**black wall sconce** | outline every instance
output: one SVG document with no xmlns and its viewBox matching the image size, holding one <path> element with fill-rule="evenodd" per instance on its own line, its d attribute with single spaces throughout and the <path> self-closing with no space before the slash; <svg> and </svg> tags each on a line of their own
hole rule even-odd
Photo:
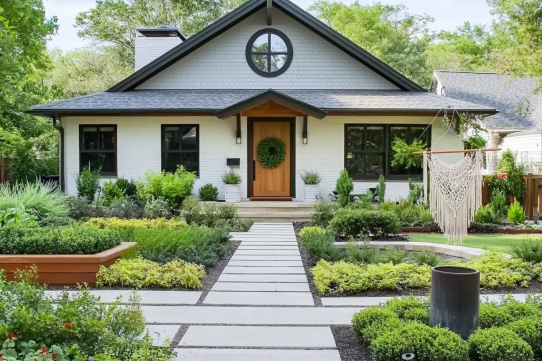
<svg viewBox="0 0 542 361">
<path fill-rule="evenodd" d="M 241 118 L 240 114 L 237 114 L 236 125 L 237 129 L 236 130 L 236 144 L 241 144 Z"/>
<path fill-rule="evenodd" d="M 308 137 L 307 124 L 308 120 L 306 119 L 309 118 L 305 115 L 303 119 L 303 123 L 302 140 L 303 144 L 308 144 Z"/>
</svg>

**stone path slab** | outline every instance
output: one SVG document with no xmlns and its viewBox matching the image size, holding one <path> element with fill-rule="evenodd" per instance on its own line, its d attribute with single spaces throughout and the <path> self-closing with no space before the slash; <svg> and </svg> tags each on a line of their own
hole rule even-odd
<svg viewBox="0 0 542 361">
<path fill-rule="evenodd" d="M 243 266 L 245 267 L 229 266 L 224 268 L 223 274 L 301 274 L 305 275 L 305 271 L 303 267 L 253 267 Z"/>
<path fill-rule="evenodd" d="M 310 288 L 308 283 L 251 283 L 229 282 L 216 282 L 211 291 L 243 291 L 266 292 L 310 292 Z"/>
<path fill-rule="evenodd" d="M 306 283 L 307 281 L 306 275 L 257 275 L 235 274 L 221 274 L 217 282 L 261 282 L 278 283 L 299 282 Z"/>
<path fill-rule="evenodd" d="M 206 305 L 251 305 L 274 306 L 315 306 L 311 292 L 218 292 L 210 291 L 203 302 Z"/>
<path fill-rule="evenodd" d="M 275 327 L 241 326 L 190 326 L 178 346 L 234 347 L 267 347 L 278 348 L 283 347 L 306 348 L 335 348 L 336 344 L 330 328 L 328 327 Z"/>
<path fill-rule="evenodd" d="M 341 361 L 338 350 L 286 350 L 268 349 L 264 350 L 258 349 L 212 349 L 190 348 L 178 348 L 174 350 L 177 354 L 176 361 Z"/>
<path fill-rule="evenodd" d="M 136 293 L 141 299 L 140 304 L 162 304 L 181 305 L 179 304 L 195 305 L 203 293 L 199 291 L 160 291 L 140 290 Z M 125 304 L 129 303 L 129 299 L 133 295 L 133 291 L 129 290 L 91 290 L 90 293 L 95 296 L 100 297 L 100 302 L 105 303 L 115 303 L 118 297 L 122 297 L 120 301 L 121 303 Z M 59 290 L 60 291 L 46 291 L 46 294 L 54 297 L 64 292 Z M 77 294 L 79 291 L 69 291 L 70 294 Z"/>
<path fill-rule="evenodd" d="M 241 260 L 264 261 L 301 261 L 301 256 L 299 255 L 275 255 L 271 256 L 267 255 L 236 255 L 234 254 L 230 260 Z"/>
<path fill-rule="evenodd" d="M 240 246 L 246 247 L 247 246 L 253 247 L 262 246 L 287 246 L 291 247 L 292 246 L 296 246 L 297 248 L 297 243 L 293 242 L 285 241 L 280 240 L 282 241 L 275 241 L 277 242 L 269 241 L 260 241 L 256 242 L 248 241 L 243 241 Z"/>
<path fill-rule="evenodd" d="M 142 337 L 144 337 L 148 331 L 150 336 L 153 340 L 153 346 L 165 346 L 165 341 L 171 342 L 180 328 L 180 325 L 147 325 L 144 333 Z"/>
<path fill-rule="evenodd" d="M 302 261 L 288 261 L 290 260 L 282 261 L 276 261 L 278 260 L 270 261 L 252 261 L 234 260 L 230 260 L 227 266 L 248 267 L 255 267 L 259 266 L 264 267 L 303 267 Z"/>
<path fill-rule="evenodd" d="M 203 324 L 260 325 L 350 325 L 354 314 L 364 308 L 360 307 L 241 307 L 215 306 L 142 306 L 141 308 L 148 323 L 165 324 Z"/>
<path fill-rule="evenodd" d="M 289 246 L 281 245 L 265 245 L 267 246 L 259 245 L 245 245 L 242 243 L 238 248 L 238 250 L 255 250 L 253 249 L 262 250 L 299 250 L 298 246 L 296 245 Z"/>
<path fill-rule="evenodd" d="M 237 250 L 234 255 L 293 255 L 298 255 L 300 254 L 299 250 L 295 249 L 297 250 Z"/>
</svg>

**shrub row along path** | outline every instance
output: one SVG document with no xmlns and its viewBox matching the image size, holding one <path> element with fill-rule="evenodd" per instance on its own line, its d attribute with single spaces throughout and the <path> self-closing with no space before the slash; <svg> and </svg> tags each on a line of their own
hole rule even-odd
<svg viewBox="0 0 542 361">
<path fill-rule="evenodd" d="M 208 293 L 199 291 L 138 291 L 143 311 L 148 323 L 148 329 L 156 344 L 161 346 L 167 338 L 173 342 L 178 361 L 341 361 L 340 355 L 330 326 L 350 325 L 353 315 L 364 307 L 376 305 L 389 299 L 388 297 L 321 297 L 321 306 L 316 306 L 308 282 L 292 224 L 255 223 L 248 233 L 231 233 L 234 240 L 242 242 L 216 282 Z M 113 302 L 119 295 L 126 301 L 133 292 L 116 290 L 97 290 L 91 292 L 100 296 L 102 302 Z M 490 300 L 499 299 L 500 295 L 486 295 Z M 519 300 L 525 295 L 514 295 Z"/>
</svg>

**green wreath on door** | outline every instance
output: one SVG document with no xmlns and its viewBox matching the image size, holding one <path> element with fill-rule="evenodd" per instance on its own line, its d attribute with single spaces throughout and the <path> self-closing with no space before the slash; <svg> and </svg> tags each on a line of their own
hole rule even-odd
<svg viewBox="0 0 542 361">
<path fill-rule="evenodd" d="M 278 167 L 282 163 L 283 163 L 286 157 L 286 145 L 281 139 L 274 137 L 270 137 L 262 140 L 259 144 L 257 150 L 257 158 L 264 168 L 274 168 Z"/>
</svg>

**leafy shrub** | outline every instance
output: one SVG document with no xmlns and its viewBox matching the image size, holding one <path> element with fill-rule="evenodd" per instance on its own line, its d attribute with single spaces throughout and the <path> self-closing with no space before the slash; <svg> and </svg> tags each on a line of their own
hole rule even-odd
<svg viewBox="0 0 542 361">
<path fill-rule="evenodd" d="M 495 213 L 492 205 L 490 204 L 484 206 L 480 206 L 477 211 L 474 218 L 474 221 L 479 223 L 494 224 L 500 224 L 501 218 L 500 216 Z"/>
<path fill-rule="evenodd" d="M 474 361 L 483 361 L 487 360 L 498 361 L 533 361 L 533 351 L 530 345 L 523 340 L 514 332 L 506 328 L 492 328 L 490 329 L 481 329 L 476 331 L 468 340 L 470 358 Z"/>
<path fill-rule="evenodd" d="M 85 198 L 91 201 L 94 200 L 95 196 L 98 191 L 100 187 L 100 181 L 101 175 L 99 170 L 92 171 L 88 169 L 84 169 L 79 173 L 74 176 L 76 183 L 77 193 L 79 197 Z"/>
<path fill-rule="evenodd" d="M 222 180 L 224 184 L 229 184 L 233 185 L 240 184 L 241 182 L 241 176 L 238 174 L 232 169 L 230 171 L 226 172 L 222 175 Z"/>
<path fill-rule="evenodd" d="M 504 173 L 506 177 L 502 178 L 497 175 L 499 174 L 491 174 L 484 179 L 493 193 L 498 191 L 507 196 L 512 196 L 522 202 L 525 195 L 526 186 L 521 177 L 525 173 L 522 165 L 518 164 L 515 154 L 508 148 L 506 151 L 502 153 L 497 169 L 498 173 Z"/>
<path fill-rule="evenodd" d="M 144 206 L 143 212 L 143 216 L 150 219 L 161 218 L 169 218 L 172 216 L 171 211 L 171 207 L 168 202 L 160 198 L 156 199 L 152 199 L 147 201 Z"/>
<path fill-rule="evenodd" d="M 226 228 L 231 231 L 235 230 L 240 231 L 247 231 L 252 225 L 253 221 L 248 221 L 240 220 L 237 214 L 237 207 L 235 204 L 221 203 L 206 203 L 202 205 L 195 197 L 188 197 L 183 203 L 181 215 L 189 225 L 194 225 L 205 226 L 213 228 Z"/>
<path fill-rule="evenodd" d="M 136 184 L 138 195 L 142 200 L 147 201 L 156 198 L 161 198 L 167 201 L 173 208 L 181 205 L 184 199 L 192 194 L 193 187 L 196 177 L 195 173 L 187 172 L 183 166 L 179 166 L 174 174 L 163 171 L 161 173 L 150 171 L 145 172 L 145 182 L 138 181 Z"/>
<path fill-rule="evenodd" d="M 218 199 L 218 188 L 214 186 L 211 184 L 206 184 L 200 188 L 199 191 L 199 196 L 202 201 L 217 201 Z"/>
<path fill-rule="evenodd" d="M 109 207 L 105 207 L 100 211 L 107 217 L 113 217 L 129 219 L 137 218 L 141 218 L 143 214 L 143 209 L 140 204 L 136 201 L 132 199 L 128 198 L 125 198 L 113 201 L 112 201 Z"/>
<path fill-rule="evenodd" d="M 308 171 L 306 170 L 301 173 L 301 178 L 305 185 L 316 185 L 320 183 L 322 178 L 321 177 L 317 171 Z"/>
<path fill-rule="evenodd" d="M 70 349 L 76 349 L 85 355 L 94 355 L 119 344 L 140 345 L 139 337 L 143 332 L 145 325 L 145 320 L 140 309 L 137 299 L 131 298 L 134 303 L 122 306 L 117 302 L 110 304 L 100 303 L 97 297 L 92 295 L 86 287 L 81 286 L 78 292 L 63 292 L 57 296 L 47 296 L 45 287 L 32 283 L 36 276 L 36 270 L 34 269 L 19 278 L 19 282 L 7 282 L 0 276 L 0 293 L 3 297 L 0 301 L 0 343 L 4 343 L 9 333 L 17 335 L 16 352 L 23 352 L 23 342 L 35 341 L 39 345 L 70 345 Z"/>
<path fill-rule="evenodd" d="M 386 184 L 386 180 L 383 174 L 380 174 L 376 188 L 376 194 L 378 198 L 378 202 L 381 203 L 383 203 L 385 199 Z"/>
<path fill-rule="evenodd" d="M 346 244 L 346 261 L 352 263 L 358 263 L 367 264 L 378 263 L 380 251 L 376 248 L 370 247 L 368 239 L 364 240 L 362 245 L 358 245 L 358 244 L 353 238 L 349 238 L 349 240 Z"/>
<path fill-rule="evenodd" d="M 353 191 L 354 187 L 352 178 L 349 175 L 347 170 L 343 169 L 341 172 L 336 184 L 336 189 L 338 197 L 339 202 L 342 207 L 345 207 L 350 201 L 350 193 Z"/>
<path fill-rule="evenodd" d="M 335 246 L 335 235 L 331 232 L 319 227 L 304 227 L 301 232 L 301 245 L 307 252 L 312 262 L 316 262 L 321 259 L 329 261 L 335 261 L 339 259 L 340 255 L 338 250 Z"/>
<path fill-rule="evenodd" d="M 486 302 L 480 304 L 480 328 L 485 329 L 504 326 L 510 323 L 529 317 L 542 317 L 542 308 L 540 308 L 540 301 L 539 299 L 528 296 L 524 303 L 516 300 L 509 295 L 501 300 L 500 302 Z"/>
<path fill-rule="evenodd" d="M 56 228 L 49 227 L 39 228 L 24 228 L 20 227 L 12 228 L 0 228 L 0 254 L 32 254 L 36 255 L 45 254 L 96 254 L 120 245 L 121 239 L 119 233 L 113 230 L 101 229 L 97 229 L 81 225 Z"/>
<path fill-rule="evenodd" d="M 315 203 L 313 212 L 311 216 L 311 225 L 320 227 L 327 228 L 336 211 L 339 209 L 339 205 L 336 203 L 330 203 L 323 199 L 320 199 Z"/>
<path fill-rule="evenodd" d="M 330 263 L 322 259 L 311 271 L 314 277 L 314 282 L 317 289 L 321 295 L 337 293 L 358 293 L 367 290 L 374 290 L 395 289 L 399 287 L 411 287 L 416 288 L 429 286 L 431 279 L 431 269 L 428 265 L 420 266 L 408 263 L 403 263 L 396 265 L 389 263 L 358 265 L 342 261 L 334 263 Z"/>
<path fill-rule="evenodd" d="M 400 321 L 397 315 L 393 312 L 387 309 L 378 307 L 370 307 L 355 314 L 352 321 L 353 330 L 357 340 L 359 343 L 369 345 L 375 336 L 373 332 L 366 333 L 367 328 L 376 324 L 380 329 L 384 328 L 388 324 L 392 323 L 396 321 Z M 393 325 L 395 326 L 399 323 L 397 322 Z"/>
<path fill-rule="evenodd" d="M 23 360 L 29 361 L 33 360 L 36 361 L 51 360 L 64 361 L 69 360 L 67 350 L 55 344 L 48 348 L 46 345 L 39 345 L 34 341 L 32 340 L 28 342 L 21 342 L 22 353 L 17 352 L 16 345 L 18 341 L 18 338 L 10 334 L 0 350 L 0 354 L 3 355 L 2 360 L 9 361 L 14 361 Z"/>
<path fill-rule="evenodd" d="M 103 229 L 126 230 L 131 228 L 150 229 L 178 229 L 187 227 L 187 224 L 178 219 L 170 219 L 168 220 L 164 218 L 152 219 L 130 219 L 108 218 L 93 218 L 84 223 L 90 227 Z"/>
<path fill-rule="evenodd" d="M 27 184 L 17 184 L 13 186 L 6 184 L 0 184 L 0 210 L 5 210 L 22 206 L 27 210 L 32 210 L 36 216 L 40 219 L 48 217 L 64 217 L 68 215 L 69 209 L 66 203 L 67 198 L 64 193 L 52 185 L 48 184 L 35 183 L 35 184 L 25 183 Z"/>
<path fill-rule="evenodd" d="M 432 267 L 438 266 L 440 262 L 440 260 L 437 254 L 432 252 L 424 251 L 420 252 L 416 252 L 411 254 L 409 258 L 411 262 L 412 262 L 418 265 L 428 265 Z"/>
<path fill-rule="evenodd" d="M 124 199 L 124 190 L 121 189 L 117 184 L 112 181 L 109 181 L 104 183 L 102 189 L 105 206 L 111 204 L 111 202 L 118 200 Z"/>
<path fill-rule="evenodd" d="M 519 202 L 515 201 L 510 207 L 507 214 L 510 221 L 511 222 L 516 224 L 524 222 L 525 218 L 524 210 L 523 209 L 519 203 Z"/>
<path fill-rule="evenodd" d="M 429 314 L 430 306 L 429 299 L 420 297 L 410 296 L 398 298 L 393 298 L 385 302 L 383 309 L 389 310 L 395 314 L 402 320 L 411 320 L 413 316 L 418 310 L 423 312 L 423 316 L 420 318 L 425 322 L 420 322 L 428 325 L 429 321 Z"/>
<path fill-rule="evenodd" d="M 196 225 L 204 223 L 204 214 L 199 202 L 196 198 L 191 196 L 191 197 L 186 198 L 183 202 L 182 206 L 181 215 L 183 217 L 187 224 L 192 225 Z"/>
<path fill-rule="evenodd" d="M 73 226 L 77 224 L 77 223 L 78 222 L 71 218 L 67 217 L 47 217 L 37 221 L 38 226 L 41 227 L 56 227 Z"/>
<path fill-rule="evenodd" d="M 355 238 L 361 235 L 368 234 L 380 235 L 398 233 L 399 229 L 399 219 L 394 213 L 385 211 L 366 210 L 362 209 L 357 210 L 341 209 L 334 216 L 329 225 L 330 229 L 338 235 L 345 237 L 351 236 Z"/>
<path fill-rule="evenodd" d="M 181 260 L 174 260 L 162 265 L 158 263 L 140 258 L 135 259 L 120 259 L 111 266 L 107 267 L 101 266 L 97 276 L 97 287 L 114 286 L 132 287 L 138 289 L 146 287 L 175 288 L 202 288 L 203 286 L 201 281 L 205 275 L 205 270 L 204 266 L 191 263 Z"/>
<path fill-rule="evenodd" d="M 139 254 L 146 259 L 163 264 L 171 261 L 177 259 L 206 266 L 213 266 L 222 258 L 227 254 L 231 246 L 229 240 L 230 237 L 228 231 L 223 229 L 212 229 L 205 227 L 190 226 L 185 228 L 175 230 L 161 229 L 135 229 L 131 235 L 131 241 L 137 242 Z"/>
<path fill-rule="evenodd" d="M 512 251 L 515 256 L 520 259 L 526 262 L 542 263 L 542 239 L 536 240 L 524 240 L 512 245 Z"/>
<path fill-rule="evenodd" d="M 408 353 L 414 353 L 419 360 L 458 361 L 469 361 L 468 350 L 467 343 L 461 339 L 461 337 L 451 331 L 437 327 L 433 328 L 416 322 L 408 322 L 397 328 L 383 334 L 371 343 L 371 349 L 376 360 L 381 361 L 392 361 L 401 360 L 403 354 Z"/>
<path fill-rule="evenodd" d="M 30 212 L 25 209 L 23 205 L 18 206 L 20 207 L 14 208 L 10 208 L 6 210 L 0 210 L 0 228 L 5 227 L 17 227 L 22 226 L 31 227 L 36 226 L 36 217 Z"/>
<path fill-rule="evenodd" d="M 516 334 L 522 339 L 530 345 L 533 350 L 535 360 L 539 360 L 542 359 L 542 318 L 539 316 L 533 316 L 516 321 L 505 326 L 510 330 Z"/>
<path fill-rule="evenodd" d="M 135 197 L 137 192 L 137 188 L 135 183 L 133 180 L 129 181 L 125 178 L 120 177 L 122 178 L 118 178 L 116 182 L 116 186 L 123 192 L 125 196 L 130 197 Z"/>
<path fill-rule="evenodd" d="M 388 263 L 390 262 L 396 265 L 400 263 L 404 262 L 406 253 L 404 250 L 396 249 L 390 247 L 386 247 L 385 251 L 381 253 L 381 261 L 384 263 Z"/>
<path fill-rule="evenodd" d="M 408 203 L 413 204 L 417 204 L 423 194 L 424 188 L 424 185 L 414 184 L 411 179 L 409 179 L 409 194 L 407 199 Z"/>
<path fill-rule="evenodd" d="M 412 153 L 418 152 L 422 152 L 427 150 L 427 146 L 422 140 L 414 141 L 411 145 L 402 139 L 396 137 L 393 141 L 392 149 L 394 153 L 391 165 L 393 167 L 403 167 L 407 169 L 413 167 L 422 167 L 423 155 L 415 155 Z"/>
<path fill-rule="evenodd" d="M 489 234 L 495 233 L 499 230 L 499 226 L 495 224 L 481 223 L 475 222 L 471 222 L 471 223 L 468 229 L 468 233 L 491 233 Z"/>
</svg>

